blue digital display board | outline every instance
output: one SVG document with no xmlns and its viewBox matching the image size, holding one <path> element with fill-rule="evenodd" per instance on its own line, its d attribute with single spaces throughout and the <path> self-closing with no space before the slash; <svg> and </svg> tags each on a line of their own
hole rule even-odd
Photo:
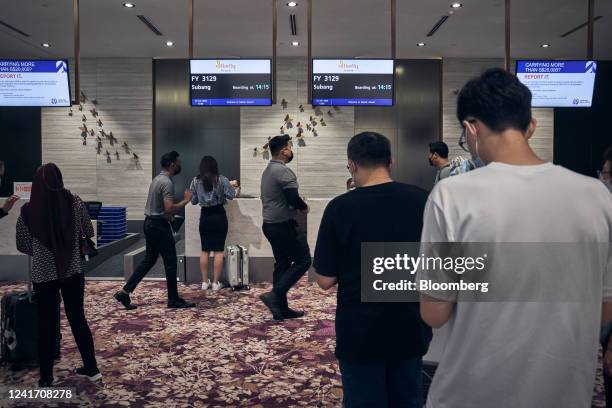
<svg viewBox="0 0 612 408">
<path fill-rule="evenodd" d="M 519 80 L 532 91 L 532 107 L 591 107 L 597 67 L 597 62 L 584 60 L 580 61 L 527 60 L 519 60 L 516 65 L 516 74 Z"/>
<path fill-rule="evenodd" d="M 67 61 L 63 60 L 0 60 L 0 106 L 11 106 L 22 107 L 29 106 L 52 107 L 64 107 L 71 106 L 70 88 Z"/>
</svg>

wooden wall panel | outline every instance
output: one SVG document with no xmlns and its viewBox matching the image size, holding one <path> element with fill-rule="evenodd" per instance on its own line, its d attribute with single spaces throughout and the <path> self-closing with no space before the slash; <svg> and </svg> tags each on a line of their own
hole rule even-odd
<svg viewBox="0 0 612 408">
<path fill-rule="evenodd" d="M 456 103 L 457 93 L 466 82 L 491 67 L 498 67 L 503 68 L 503 59 L 464 59 L 452 58 L 443 60 L 443 139 L 449 147 L 450 157 L 460 155 L 465 156 L 470 155 L 459 148 L 458 141 L 462 130 L 456 118 Z M 532 113 L 538 123 L 536 132 L 531 139 L 530 143 L 536 153 L 544 160 L 552 161 L 553 155 L 554 123 L 554 109 L 533 109 Z M 510 66 L 514 67 L 514 61 Z"/>
<path fill-rule="evenodd" d="M 81 89 L 90 100 L 85 102 L 83 112 L 78 111 L 78 106 L 73 106 L 73 116 L 68 116 L 69 108 L 42 108 L 42 162 L 55 162 L 61 167 L 67 187 L 86 200 L 99 200 L 106 204 L 123 205 L 128 206 L 128 219 L 142 219 L 148 186 L 152 172 L 152 92 L 151 59 L 86 59 L 82 61 Z M 93 98 L 99 102 L 96 108 L 103 123 L 103 128 L 107 133 L 112 131 L 119 144 L 111 147 L 105 140 L 102 155 L 97 155 L 95 137 L 88 137 L 86 146 L 82 145 L 79 128 L 82 124 L 82 114 L 86 115 L 88 128 L 99 129 L 90 111 Z M 125 141 L 141 159 L 137 162 L 129 157 L 120 146 Z M 113 161 L 108 164 L 105 154 L 108 149 Z M 120 160 L 116 160 L 115 151 L 120 152 Z"/>
</svg>

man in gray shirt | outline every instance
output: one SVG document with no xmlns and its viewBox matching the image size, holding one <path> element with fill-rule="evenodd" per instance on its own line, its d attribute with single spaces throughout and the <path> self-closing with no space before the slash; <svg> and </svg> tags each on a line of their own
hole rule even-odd
<svg viewBox="0 0 612 408">
<path fill-rule="evenodd" d="M 437 141 L 429 144 L 429 153 L 428 160 L 430 165 L 438 168 L 435 179 L 434 184 L 436 184 L 441 180 L 445 178 L 449 177 L 451 169 L 450 163 L 448 159 L 449 150 L 447 144 L 441 141 Z"/>
<path fill-rule="evenodd" d="M 185 308 L 194 307 L 195 303 L 189 303 L 179 297 L 177 286 L 177 258 L 174 238 L 170 222 L 173 214 L 190 202 L 192 195 L 189 189 L 185 191 L 183 200 L 178 203 L 174 203 L 174 185 L 172 177 L 180 173 L 181 167 L 179 155 L 175 150 L 163 155 L 161 159 L 162 172 L 154 178 L 150 186 L 145 209 L 144 233 L 146 241 L 146 254 L 143 260 L 138 266 L 121 291 L 116 292 L 114 296 L 128 311 L 137 307 L 131 303 L 129 294 L 133 292 L 137 286 L 156 263 L 160 254 L 164 262 L 168 294 L 168 308 Z"/>
<path fill-rule="evenodd" d="M 286 164 L 293 160 L 292 144 L 289 135 L 283 135 L 272 138 L 268 144 L 272 157 L 267 167 L 262 174 L 261 185 L 261 196 L 263 212 L 263 233 L 271 244 L 275 261 L 273 276 L 273 290 L 259 297 L 272 313 L 274 320 L 302 317 L 305 312 L 293 310 L 288 307 L 287 293 L 296 282 L 304 275 L 311 265 L 311 257 L 305 233 L 300 230 L 295 219 L 298 210 L 307 213 L 309 208 L 299 195 L 296 175 Z"/>
</svg>

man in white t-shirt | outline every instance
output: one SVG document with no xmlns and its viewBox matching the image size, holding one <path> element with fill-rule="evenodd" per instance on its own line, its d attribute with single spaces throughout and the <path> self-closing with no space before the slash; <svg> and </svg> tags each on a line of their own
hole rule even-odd
<svg viewBox="0 0 612 408">
<path fill-rule="evenodd" d="M 436 335 L 444 336 L 440 362 L 431 386 L 427 402 L 427 408 L 467 408 L 484 407 L 507 408 L 575 408 L 591 406 L 597 358 L 597 343 L 601 323 L 612 319 L 612 283 L 612 256 L 610 249 L 612 230 L 612 196 L 600 182 L 544 161 L 535 154 L 527 142 L 537 127 L 531 115 L 531 93 L 515 76 L 500 69 L 492 69 L 466 84 L 458 95 L 457 116 L 465 131 L 470 152 L 488 165 L 464 174 L 441 181 L 430 194 L 425 212 L 421 242 L 535 243 L 601 243 L 600 259 L 592 259 L 594 266 L 575 271 L 580 282 L 590 282 L 594 293 L 588 293 L 588 285 L 573 288 L 579 298 L 593 300 L 568 302 L 550 301 L 458 302 L 437 296 L 436 292 L 421 292 L 421 316 L 433 328 L 441 328 Z M 519 299 L 522 293 L 511 293 L 529 286 L 530 274 L 520 269 L 508 290 L 509 300 Z M 549 271 L 554 260 L 542 256 L 531 272 Z M 490 275 L 495 279 L 495 269 Z"/>
</svg>

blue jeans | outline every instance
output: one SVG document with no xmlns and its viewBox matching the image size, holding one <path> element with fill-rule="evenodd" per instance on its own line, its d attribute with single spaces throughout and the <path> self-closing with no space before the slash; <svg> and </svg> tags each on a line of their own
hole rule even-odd
<svg viewBox="0 0 612 408">
<path fill-rule="evenodd" d="M 359 363 L 340 360 L 339 363 L 344 391 L 343 404 L 344 408 L 388 408 L 422 408 L 423 404 L 422 393 L 422 357 L 384 363 Z"/>
</svg>

